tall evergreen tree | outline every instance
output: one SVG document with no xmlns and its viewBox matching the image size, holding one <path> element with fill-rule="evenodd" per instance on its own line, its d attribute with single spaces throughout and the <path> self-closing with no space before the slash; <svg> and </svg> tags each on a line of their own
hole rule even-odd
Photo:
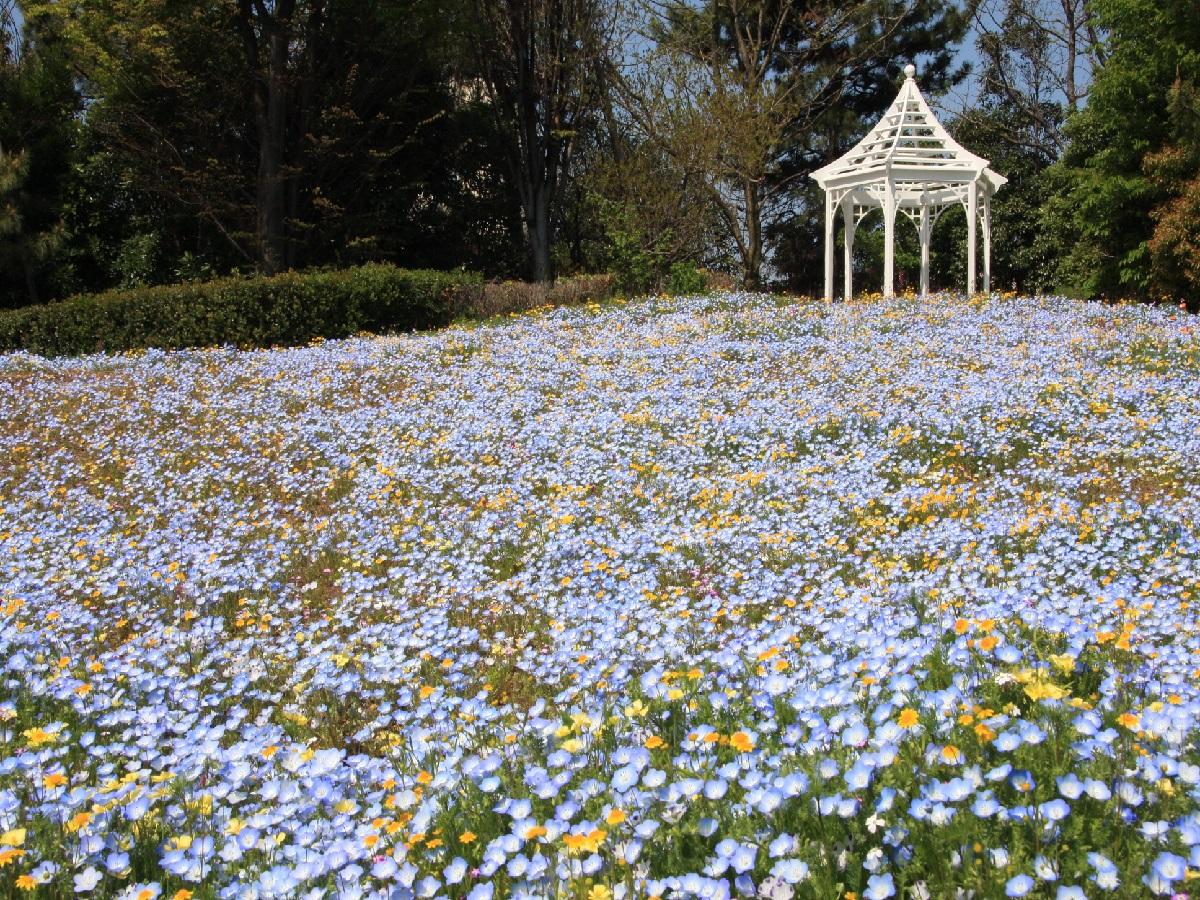
<svg viewBox="0 0 1200 900">
<path fill-rule="evenodd" d="M 61 243 L 63 202 L 70 178 L 76 128 L 75 115 L 79 100 L 66 65 L 49 37 L 36 35 L 19 16 L 15 2 L 0 2 L 0 307 L 39 302 L 45 294 L 48 263 Z"/>
</svg>

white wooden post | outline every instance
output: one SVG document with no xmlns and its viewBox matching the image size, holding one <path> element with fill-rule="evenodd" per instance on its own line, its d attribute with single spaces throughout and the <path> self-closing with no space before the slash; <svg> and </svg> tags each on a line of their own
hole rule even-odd
<svg viewBox="0 0 1200 900">
<path fill-rule="evenodd" d="M 842 202 L 842 208 L 844 227 L 844 300 L 850 300 L 853 296 L 853 246 L 856 228 L 854 203 L 851 197 L 847 196 Z"/>
<path fill-rule="evenodd" d="M 977 227 L 977 181 L 972 181 L 968 187 L 967 210 L 968 228 L 967 257 L 967 296 L 973 295 L 976 291 Z"/>
<path fill-rule="evenodd" d="M 825 216 L 825 248 L 824 271 L 824 296 L 826 300 L 833 300 L 834 262 L 834 230 L 835 218 L 833 198 L 831 192 L 826 191 Z"/>
<path fill-rule="evenodd" d="M 990 294 L 991 286 L 991 232 L 990 209 L 990 193 L 985 191 L 983 201 L 982 227 L 983 235 L 983 282 L 982 289 L 984 293 Z"/>
<path fill-rule="evenodd" d="M 921 211 L 919 233 L 921 252 L 920 294 L 923 299 L 927 297 L 929 293 L 930 257 L 931 230 L 932 226 L 929 205 L 923 201 Z"/>
<path fill-rule="evenodd" d="M 884 259 L 883 292 L 884 297 L 889 298 L 894 296 L 894 253 L 896 202 L 893 185 L 889 177 L 885 190 L 883 208 L 885 232 L 884 239 Z"/>
</svg>

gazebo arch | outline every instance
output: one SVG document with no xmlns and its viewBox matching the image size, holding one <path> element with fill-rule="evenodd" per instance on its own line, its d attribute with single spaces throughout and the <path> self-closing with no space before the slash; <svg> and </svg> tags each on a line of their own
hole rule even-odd
<svg viewBox="0 0 1200 900">
<path fill-rule="evenodd" d="M 930 109 L 916 84 L 914 65 L 904 68 L 906 79 L 895 100 L 872 130 L 846 154 L 810 175 L 825 192 L 825 299 L 833 299 L 834 273 L 834 239 L 837 210 L 841 209 L 845 230 L 844 265 L 844 291 L 847 298 L 853 295 L 852 260 L 854 233 L 859 222 L 874 208 L 882 208 L 884 224 L 884 296 L 894 296 L 895 221 L 898 212 L 907 216 L 918 229 L 921 251 L 920 289 L 922 298 L 929 293 L 930 240 L 934 223 L 944 210 L 960 203 L 966 208 L 968 227 L 967 292 L 976 291 L 977 229 L 983 232 L 983 291 L 990 290 L 991 198 L 1008 180 L 988 168 L 989 161 L 964 150 L 948 133 Z"/>
</svg>

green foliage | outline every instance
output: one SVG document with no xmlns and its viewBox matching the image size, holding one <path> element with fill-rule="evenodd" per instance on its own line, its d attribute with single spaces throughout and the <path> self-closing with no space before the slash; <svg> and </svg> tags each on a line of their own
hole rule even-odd
<svg viewBox="0 0 1200 900">
<path fill-rule="evenodd" d="M 707 276 L 693 264 L 688 262 L 677 262 L 671 266 L 667 283 L 667 292 L 676 296 L 700 294 L 706 290 L 708 282 Z"/>
<path fill-rule="evenodd" d="M 662 275 L 661 264 L 654 251 L 653 241 L 648 242 L 644 232 L 635 221 L 625 204 L 603 202 L 601 206 L 608 239 L 608 268 L 615 278 L 617 289 L 629 295 L 645 293 L 656 288 Z"/>
<path fill-rule="evenodd" d="M 69 68 L 57 48 L 36 42 L 13 12 L 12 3 L 0 3 L 0 307 L 36 302 L 45 289 L 50 264 L 62 244 L 61 204 L 69 183 L 77 126 L 75 116 L 81 102 Z"/>
<path fill-rule="evenodd" d="M 1058 271 L 1062 287 L 1085 296 L 1154 296 L 1162 286 L 1155 284 L 1151 250 L 1157 211 L 1177 193 L 1175 179 L 1155 180 L 1153 168 L 1154 155 L 1177 141 L 1187 142 L 1179 128 L 1180 118 L 1172 113 L 1173 95 L 1200 82 L 1200 23 L 1193 0 L 1095 0 L 1094 13 L 1109 35 L 1107 60 L 1095 77 L 1087 105 L 1068 122 L 1067 131 L 1071 143 L 1059 167 L 1062 191 L 1045 206 L 1045 220 L 1065 220 L 1069 248 Z"/>
<path fill-rule="evenodd" d="M 230 278 L 207 282 L 141 288 L 77 297 L 64 302 L 0 312 L 0 352 L 21 349 L 48 355 L 69 355 L 152 347 L 173 348 L 217 345 L 264 346 L 301 343 L 316 338 L 340 338 L 362 331 L 428 329 L 450 322 L 456 291 L 479 280 L 475 275 L 424 270 L 404 270 L 387 265 L 373 264 L 347 270 L 284 274 L 272 277 Z"/>
</svg>

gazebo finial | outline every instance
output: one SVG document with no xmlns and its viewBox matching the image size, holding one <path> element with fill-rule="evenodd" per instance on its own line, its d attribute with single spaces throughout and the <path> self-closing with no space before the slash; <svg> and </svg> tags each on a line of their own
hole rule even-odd
<svg viewBox="0 0 1200 900">
<path fill-rule="evenodd" d="M 884 221 L 884 296 L 894 294 L 894 257 L 896 213 L 904 213 L 918 229 L 921 246 L 921 296 L 929 293 L 929 264 L 932 227 L 944 209 L 960 204 L 966 208 L 968 223 L 967 292 L 976 290 L 976 230 L 981 227 L 983 240 L 983 290 L 990 290 L 990 199 L 1007 180 L 988 168 L 988 161 L 967 151 L 952 138 L 929 108 L 915 81 L 916 66 L 909 62 L 903 69 L 906 78 L 897 96 L 878 123 L 847 154 L 811 174 L 825 192 L 825 298 L 833 297 L 835 220 L 839 205 L 845 222 L 845 297 L 852 296 L 851 264 L 854 232 L 859 222 L 874 208 L 882 209 Z"/>
</svg>

